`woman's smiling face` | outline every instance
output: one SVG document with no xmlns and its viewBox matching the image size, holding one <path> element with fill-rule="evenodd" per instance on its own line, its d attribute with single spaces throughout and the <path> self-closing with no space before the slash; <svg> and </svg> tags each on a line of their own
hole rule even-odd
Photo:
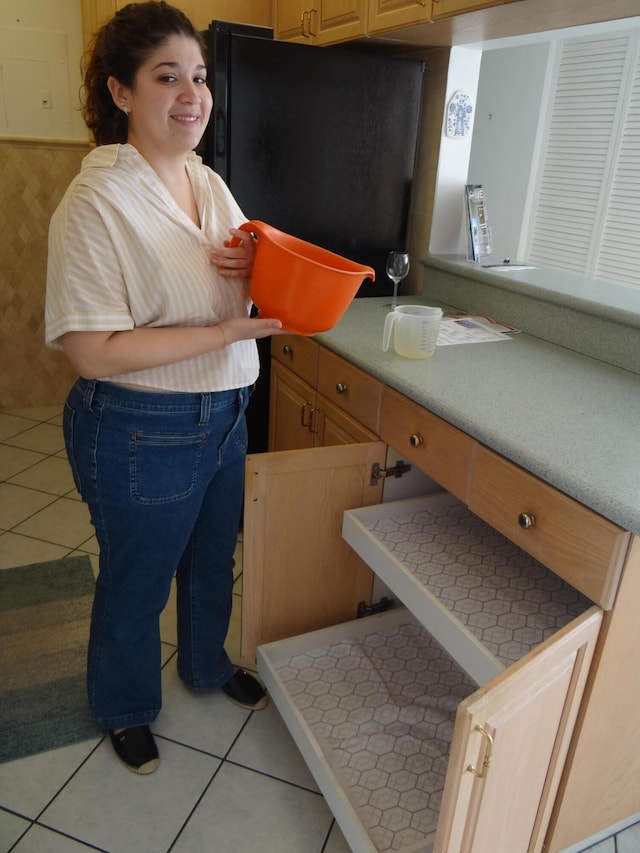
<svg viewBox="0 0 640 853">
<path fill-rule="evenodd" d="M 129 111 L 129 129 L 127 141 L 133 145 L 145 156 L 173 156 L 187 153 L 197 146 L 207 125 L 212 107 L 212 96 L 206 82 L 206 69 L 198 42 L 188 36 L 172 35 L 165 43 L 153 51 L 139 69 L 132 88 L 126 88 L 110 77 L 110 90 L 118 107 L 127 107 Z"/>
</svg>

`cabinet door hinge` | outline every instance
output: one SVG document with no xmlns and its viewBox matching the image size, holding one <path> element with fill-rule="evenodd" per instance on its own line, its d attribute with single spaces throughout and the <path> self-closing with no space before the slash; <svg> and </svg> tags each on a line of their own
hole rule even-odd
<svg viewBox="0 0 640 853">
<path fill-rule="evenodd" d="M 396 478 L 400 478 L 404 474 L 411 470 L 411 464 L 407 463 L 402 460 L 398 460 L 394 466 L 386 469 L 382 468 L 378 463 L 373 463 L 371 469 L 370 485 L 375 486 L 379 479 L 392 476 Z"/>
<path fill-rule="evenodd" d="M 383 612 L 393 608 L 396 603 L 394 599 L 383 596 L 379 601 L 368 605 L 363 601 L 360 601 L 357 607 L 357 618 L 361 618 L 367 616 Z"/>
</svg>

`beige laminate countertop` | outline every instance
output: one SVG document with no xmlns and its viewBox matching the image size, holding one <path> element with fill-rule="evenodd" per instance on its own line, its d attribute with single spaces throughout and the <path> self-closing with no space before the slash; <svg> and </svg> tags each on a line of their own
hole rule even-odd
<svg viewBox="0 0 640 853">
<path fill-rule="evenodd" d="M 626 529 L 640 535 L 640 375 L 633 373 L 526 334 L 517 334 L 506 341 L 439 347 L 429 360 L 411 361 L 381 350 L 382 333 L 389 297 L 356 299 L 336 328 L 316 336 L 317 341 L 509 459 Z M 404 298 L 400 302 L 421 302 L 420 297 Z"/>
</svg>

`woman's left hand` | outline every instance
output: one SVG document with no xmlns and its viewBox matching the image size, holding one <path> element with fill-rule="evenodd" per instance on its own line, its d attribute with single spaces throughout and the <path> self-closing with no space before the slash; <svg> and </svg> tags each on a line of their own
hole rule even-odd
<svg viewBox="0 0 640 853">
<path fill-rule="evenodd" d="M 209 247 L 209 262 L 217 267 L 222 276 L 249 279 L 251 276 L 256 248 L 255 239 L 247 232 L 232 228 L 230 232 L 232 239 L 224 241 L 224 248 Z"/>
</svg>

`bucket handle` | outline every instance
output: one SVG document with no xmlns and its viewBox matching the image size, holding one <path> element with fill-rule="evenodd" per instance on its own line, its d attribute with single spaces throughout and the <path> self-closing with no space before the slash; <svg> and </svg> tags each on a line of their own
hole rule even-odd
<svg viewBox="0 0 640 853">
<path fill-rule="evenodd" d="M 242 223 L 237 229 L 251 233 L 255 232 L 260 236 L 268 235 L 271 231 L 272 234 L 276 229 L 264 222 L 256 220 L 253 220 Z M 229 248 L 234 248 L 240 245 L 241 239 L 234 235 L 229 242 Z"/>
</svg>

